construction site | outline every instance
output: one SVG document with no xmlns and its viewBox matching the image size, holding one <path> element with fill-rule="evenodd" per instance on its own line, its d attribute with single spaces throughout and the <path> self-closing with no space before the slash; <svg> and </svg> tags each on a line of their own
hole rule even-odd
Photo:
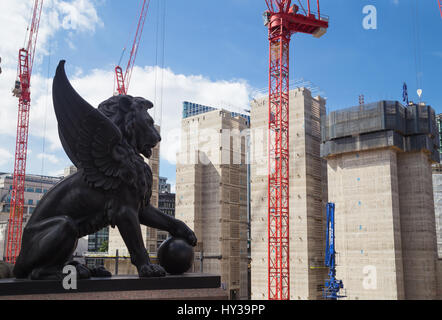
<svg viewBox="0 0 442 320">
<path fill-rule="evenodd" d="M 442 300 L 442 112 L 440 90 L 424 101 L 419 32 L 417 20 L 415 51 L 417 97 L 412 99 L 406 83 L 394 84 L 402 88 L 402 97 L 391 98 L 382 92 L 359 96 L 359 101 L 333 100 L 333 107 L 325 94 L 309 81 L 294 81 L 293 66 L 318 63 L 302 61 L 294 56 L 290 43 L 302 52 L 301 39 L 310 38 L 303 45 L 311 49 L 332 34 L 339 23 L 321 5 L 319 0 L 261 0 L 260 9 L 264 9 L 261 39 L 268 37 L 265 51 L 257 54 L 267 67 L 265 79 L 259 79 L 269 87 L 247 95 L 247 104 L 235 109 L 206 97 L 216 93 L 228 101 L 231 97 L 219 87 L 210 92 L 209 85 L 201 85 L 202 91 L 182 98 L 179 83 L 184 83 L 185 72 L 179 73 L 171 84 L 167 82 L 172 71 L 164 66 L 164 38 L 165 28 L 166 4 L 157 0 L 139 0 L 137 4 L 136 28 L 131 33 L 126 67 L 121 67 L 126 47 L 119 61 L 105 77 L 114 76 L 114 90 L 107 96 L 141 95 L 136 83 L 154 81 L 155 88 L 143 94 L 156 106 L 150 112 L 163 139 L 144 160 L 151 167 L 152 181 L 151 205 L 184 222 L 197 236 L 193 266 L 187 272 L 220 275 L 221 288 L 229 300 Z M 33 133 L 30 121 L 34 101 L 31 80 L 34 60 L 40 64 L 38 34 L 46 0 L 26 0 L 32 3 L 32 13 L 26 33 L 25 48 L 17 49 L 19 59 L 13 93 L 18 102 L 12 122 L 17 121 L 14 150 L 10 150 L 11 156 L 10 169 L 0 167 L 0 258 L 13 267 L 21 250 L 23 230 L 42 198 L 62 180 L 78 172 L 70 162 L 63 174 L 55 175 L 41 173 L 28 172 L 30 152 L 28 142 Z M 86 265 L 102 265 L 114 275 L 137 275 L 137 270 L 118 228 L 107 228 L 85 237 L 73 256 Z M 154 71 L 143 79 L 141 72 L 148 72 L 136 64 L 137 56 L 145 59 L 144 27 L 149 28 L 151 11 L 157 15 Z M 169 233 L 141 225 L 143 241 L 152 262 L 158 263 L 157 252 Z M 431 11 L 442 29 L 442 0 L 432 0 Z M 162 104 L 168 90 L 177 97 L 178 105 Z M 54 151 L 44 143 L 48 138 L 45 131 L 41 161 L 50 161 L 46 153 Z M 328 63 L 314 68 L 321 76 L 333 62 L 327 57 Z M 73 84 L 80 84 L 81 72 L 77 70 Z M 205 77 L 189 77 L 196 83 Z M 48 75 L 54 76 L 48 62 Z M 322 82 L 321 87 L 327 89 L 328 82 Z M 81 89 L 88 93 L 88 86 L 82 85 Z M 370 87 L 377 78 L 370 78 Z M 176 133 L 171 139 L 168 130 Z M 56 7 L 57 1 L 47 1 Z M 166 184 L 168 178 L 174 187 Z M 348 87 L 353 80 L 347 79 Z"/>
</svg>

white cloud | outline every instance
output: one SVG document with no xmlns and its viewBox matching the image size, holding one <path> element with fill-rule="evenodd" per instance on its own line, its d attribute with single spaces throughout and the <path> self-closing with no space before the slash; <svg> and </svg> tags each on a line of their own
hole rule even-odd
<svg viewBox="0 0 442 320">
<path fill-rule="evenodd" d="M 53 170 L 48 173 L 49 176 L 55 177 L 59 177 L 64 176 L 64 169 L 61 169 L 57 170 Z"/>
<path fill-rule="evenodd" d="M 49 41 L 58 31 L 62 29 L 70 31 L 66 40 L 68 44 L 75 32 L 94 32 L 97 26 L 102 27 L 103 23 L 97 14 L 96 5 L 97 0 L 44 0 L 43 7 L 40 23 L 35 64 L 41 62 L 43 56 L 48 54 Z M 16 68 L 19 49 L 26 46 L 24 42 L 29 21 L 34 1 L 0 0 L 0 31 L 2 63 L 3 67 Z"/>
<path fill-rule="evenodd" d="M 37 155 L 37 158 L 41 160 L 42 159 L 46 160 L 53 164 L 58 164 L 60 161 L 55 155 L 46 153 L 41 153 Z"/>
<path fill-rule="evenodd" d="M 153 67 L 142 67 L 136 66 L 133 73 L 129 94 L 144 97 L 156 103 L 156 108 L 150 112 L 159 123 L 160 117 L 159 107 L 162 103 L 162 139 L 161 156 L 172 164 L 176 163 L 176 154 L 179 150 L 180 127 L 183 101 L 190 101 L 242 112 L 248 106 L 251 89 L 245 80 L 213 81 L 201 75 L 192 75 L 176 74 L 172 70 Z M 0 110 L 0 135 L 2 140 L 15 141 L 18 100 L 10 93 L 16 77 L 17 52 L 23 45 L 24 34 L 31 9 L 32 1 L 0 0 L 0 38 L 2 42 L 1 52 L 3 72 L 0 76 L 0 95 L 2 99 L 2 106 Z M 96 11 L 97 0 L 45 0 L 40 30 L 36 57 L 47 54 L 49 41 L 60 29 L 69 30 L 64 34 L 72 35 L 76 32 L 93 32 L 95 28 L 103 25 Z M 62 149 L 58 136 L 57 123 L 52 104 L 51 81 L 35 71 L 32 76 L 32 101 L 29 134 L 35 137 L 44 137 L 47 141 L 47 150 L 54 154 Z M 110 97 L 113 92 L 114 73 L 112 68 L 84 71 L 77 66 L 71 66 L 75 70 L 74 74 L 68 75 L 75 89 L 95 107 L 102 101 Z M 48 155 L 44 158 L 53 163 L 57 163 L 58 158 Z M 163 100 L 159 95 L 163 92 Z"/>
<path fill-rule="evenodd" d="M 16 79 L 18 54 L 19 49 L 25 46 L 24 40 L 34 1 L 0 0 L 0 33 L 1 45 L 0 55 L 2 59 L 1 65 L 2 71 L 0 75 L 0 95 L 2 99 L 2 108 L 0 108 L 0 135 L 15 136 L 16 132 L 17 112 L 18 99 L 12 96 L 11 90 Z M 34 64 L 39 64 L 48 53 L 49 42 L 59 30 L 67 30 L 68 36 L 66 40 L 69 44 L 69 37 L 73 37 L 76 32 L 93 32 L 97 26 L 103 25 L 97 13 L 96 6 L 100 0 L 44 0 Z M 45 134 L 44 126 L 45 120 L 54 122 L 50 91 L 47 95 L 48 80 L 34 72 L 32 76 L 32 102 L 30 120 L 30 134 L 41 137 L 46 136 L 51 143 L 52 151 L 57 145 L 59 148 L 58 133 L 54 124 L 49 123 Z"/>
<path fill-rule="evenodd" d="M 176 154 L 179 150 L 180 132 L 182 113 L 182 101 L 189 101 L 242 112 L 248 106 L 250 89 L 247 83 L 241 80 L 233 81 L 214 81 L 199 75 L 190 75 L 176 74 L 169 69 L 163 70 L 155 67 L 135 67 L 129 91 L 130 95 L 143 97 L 157 103 L 154 109 L 149 112 L 161 126 L 162 141 L 161 146 L 161 156 L 172 164 L 176 164 Z M 111 96 L 113 85 L 113 71 L 95 70 L 88 75 L 73 78 L 72 83 L 75 89 L 88 101 L 95 107 L 102 101 Z M 158 79 L 163 71 L 162 119 L 160 115 L 160 108 L 161 102 L 160 89 L 161 83 L 155 84 L 155 73 Z M 157 86 L 157 94 L 154 93 Z M 52 131 L 56 133 L 56 128 Z"/>
<path fill-rule="evenodd" d="M 94 32 L 96 25 L 103 26 L 102 22 L 99 18 L 93 2 L 89 0 L 75 0 L 71 2 L 54 0 L 55 7 L 58 7 L 60 13 L 62 14 L 61 25 L 63 29 L 70 30 L 86 31 L 90 31 Z"/>
<path fill-rule="evenodd" d="M 13 158 L 13 154 L 9 151 L 5 149 L 1 148 L 0 149 L 0 165 L 2 165 L 12 160 Z"/>
<path fill-rule="evenodd" d="M 129 92 L 131 95 L 145 97 L 153 102 L 157 100 L 156 107 L 150 112 L 153 117 L 156 113 L 156 122 L 160 121 L 160 108 L 161 100 L 159 87 L 160 83 L 155 86 L 155 71 L 158 75 L 164 72 L 162 113 L 163 115 L 161 120 L 162 132 L 161 156 L 172 164 L 176 164 L 176 154 L 179 150 L 180 132 L 182 109 L 182 101 L 189 101 L 216 107 L 222 107 L 235 111 L 241 111 L 248 106 L 250 89 L 247 83 L 241 80 L 233 81 L 213 81 L 200 75 L 191 75 L 175 74 L 170 69 L 163 70 L 152 67 L 135 67 Z M 53 108 L 51 86 L 47 86 L 50 81 L 37 74 L 33 76 L 32 107 L 30 115 L 30 135 L 46 138 L 49 150 L 53 152 L 61 147 L 58 135 L 57 122 Z M 79 72 L 75 75 L 69 75 L 73 86 L 80 94 L 84 98 L 95 107 L 100 103 L 112 95 L 114 74 L 112 70 L 102 70 L 96 69 L 87 74 Z M 0 135 L 11 135 L 15 137 L 15 131 L 17 112 L 17 101 L 10 93 L 10 87 L 0 85 L 0 95 L 4 97 L 4 107 L 0 109 Z M 12 70 L 8 70 L 1 76 L 8 79 L 5 83 L 13 83 L 14 77 Z M 157 87 L 157 93 L 155 96 L 155 87 Z"/>
</svg>

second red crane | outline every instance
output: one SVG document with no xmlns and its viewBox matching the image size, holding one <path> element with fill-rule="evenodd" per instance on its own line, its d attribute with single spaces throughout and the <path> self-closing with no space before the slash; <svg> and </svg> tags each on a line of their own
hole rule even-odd
<svg viewBox="0 0 442 320">
<path fill-rule="evenodd" d="M 125 95 L 127 94 L 133 69 L 138 51 L 139 45 L 141 40 L 141 36 L 143 31 L 150 3 L 150 0 L 143 0 L 142 8 L 134 40 L 130 54 L 130 56 L 124 75 L 121 66 L 116 66 L 115 71 L 116 75 L 117 89 L 117 93 L 120 95 Z"/>
</svg>

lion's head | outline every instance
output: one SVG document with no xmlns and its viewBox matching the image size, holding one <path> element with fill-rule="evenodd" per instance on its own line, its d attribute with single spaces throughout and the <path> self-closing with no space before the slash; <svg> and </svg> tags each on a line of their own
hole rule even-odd
<svg viewBox="0 0 442 320">
<path fill-rule="evenodd" d="M 126 95 L 118 95 L 120 96 L 115 96 L 103 102 L 98 106 L 98 110 L 108 117 L 120 130 L 127 141 L 137 152 L 142 154 L 149 159 L 152 154 L 152 149 L 161 141 L 161 137 L 154 125 L 154 122 L 147 110 L 153 108 L 152 102 L 140 97 L 134 97 Z"/>
</svg>

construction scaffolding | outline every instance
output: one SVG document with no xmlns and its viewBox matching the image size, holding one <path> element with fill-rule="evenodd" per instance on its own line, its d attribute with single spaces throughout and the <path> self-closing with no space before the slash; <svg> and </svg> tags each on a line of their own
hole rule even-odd
<svg viewBox="0 0 442 320">
<path fill-rule="evenodd" d="M 396 101 L 381 101 L 373 103 L 332 112 L 322 119 L 322 144 L 321 155 L 325 157 L 334 154 L 349 152 L 360 151 L 377 148 L 395 147 L 406 152 L 425 150 L 431 152 L 431 158 L 436 162 L 441 161 L 439 152 L 440 146 L 439 131 L 435 116 L 435 111 L 429 106 L 422 104 L 413 104 L 405 107 Z"/>
</svg>

